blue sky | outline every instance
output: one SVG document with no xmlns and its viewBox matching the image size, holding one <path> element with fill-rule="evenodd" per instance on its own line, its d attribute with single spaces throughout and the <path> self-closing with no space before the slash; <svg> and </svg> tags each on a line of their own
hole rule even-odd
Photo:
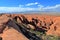
<svg viewBox="0 0 60 40">
<path fill-rule="evenodd" d="M 55 11 L 55 12 L 60 10 L 60 0 L 0 0 L 0 12 L 19 12 L 32 11 Z"/>
</svg>

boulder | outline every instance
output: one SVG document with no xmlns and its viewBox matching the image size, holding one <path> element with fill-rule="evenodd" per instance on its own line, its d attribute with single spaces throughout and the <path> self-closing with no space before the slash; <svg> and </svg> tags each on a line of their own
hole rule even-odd
<svg viewBox="0 0 60 40">
<path fill-rule="evenodd" d="M 35 27 L 33 25 L 29 24 L 28 23 L 27 28 L 31 29 L 35 29 Z"/>
</svg>

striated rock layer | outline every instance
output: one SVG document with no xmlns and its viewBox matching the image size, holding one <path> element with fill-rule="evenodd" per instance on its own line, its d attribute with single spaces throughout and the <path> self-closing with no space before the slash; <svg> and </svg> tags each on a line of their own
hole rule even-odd
<svg viewBox="0 0 60 40">
<path fill-rule="evenodd" d="M 28 38 L 27 38 L 21 33 L 19 28 L 18 27 L 14 22 L 15 21 L 10 20 L 13 18 L 7 17 L 10 15 L 4 15 L 6 14 L 0 16 L 0 36 L 2 39 L 3 40 L 28 40 Z M 1 40 L 1 39 L 0 38 L 0 40 Z"/>
<path fill-rule="evenodd" d="M 53 35 L 54 34 L 54 35 L 60 35 L 60 28 L 59 27 L 60 27 L 60 17 L 59 16 L 53 16 L 53 15 L 38 15 L 38 14 L 35 15 L 35 14 L 32 14 L 32 15 L 30 14 L 30 15 L 26 14 L 25 15 L 24 14 L 21 14 L 21 15 L 18 14 L 16 15 L 16 14 L 14 14 L 12 15 L 13 19 L 14 17 L 19 16 L 22 19 L 22 21 L 25 21 L 26 24 L 30 24 L 33 25 L 33 26 L 31 26 L 32 29 L 36 29 L 38 27 L 38 28 L 41 28 L 48 31 L 46 33 L 47 35 Z M 20 20 L 17 19 L 17 21 L 21 22 Z M 33 27 L 33 26 L 35 26 Z M 26 20 L 26 21 L 25 20 Z M 24 23 L 24 22 L 23 22 Z M 34 28 L 35 27 L 35 28 Z"/>
<path fill-rule="evenodd" d="M 34 14 L 30 15 L 32 14 L 27 15 L 29 14 L 1 14 L 0 17 L 0 37 L 4 40 L 29 40 L 29 37 L 28 36 L 24 36 L 26 35 L 22 33 L 20 27 L 22 26 L 17 27 L 19 26 L 15 23 L 24 24 L 25 25 L 27 29 L 29 29 L 38 30 L 47 34 L 48 35 L 54 35 L 52 34 L 60 36 L 60 17 L 58 16 L 53 16 L 49 15 L 51 16 L 47 15 L 39 15 L 35 14 L 37 15 Z M 46 31 L 46 32 L 45 33 L 45 31 Z M 28 35 L 28 34 L 27 33 L 27 35 Z"/>
</svg>

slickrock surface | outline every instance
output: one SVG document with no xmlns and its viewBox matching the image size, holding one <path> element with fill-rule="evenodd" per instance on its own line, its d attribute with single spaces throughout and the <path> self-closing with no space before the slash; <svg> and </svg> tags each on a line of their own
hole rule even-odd
<svg viewBox="0 0 60 40">
<path fill-rule="evenodd" d="M 4 15 L 0 16 L 0 35 L 2 36 L 0 36 L 2 39 L 3 40 L 28 40 L 19 30 L 18 26 L 12 21 L 10 19 L 8 16 L 9 15 Z"/>
<path fill-rule="evenodd" d="M 49 30 L 47 32 L 48 36 L 49 34 L 54 35 L 58 35 L 59 37 L 60 33 L 60 17 L 56 17 L 53 21 L 54 21 L 54 24 L 51 25 Z"/>
<path fill-rule="evenodd" d="M 27 24 L 30 24 L 34 26 L 37 26 L 38 28 L 46 29 L 47 31 L 46 34 L 51 35 L 55 34 L 55 35 L 60 35 L 60 28 L 59 27 L 60 27 L 60 17 L 59 16 L 52 16 L 52 15 L 38 15 L 39 14 L 35 15 L 35 14 L 32 14 L 32 15 L 31 14 L 29 15 L 27 14 L 26 15 L 23 14 L 23 15 L 19 15 L 18 13 L 17 15 L 13 15 L 14 17 L 19 16 L 23 20 L 23 19 L 26 19 L 24 20 L 26 24 L 27 23 Z M 30 28 L 35 29 L 33 27 Z M 57 29 L 55 30 L 55 29 Z M 26 21 L 25 21 L 26 20 Z M 30 23 L 29 22 L 30 22 Z"/>
<path fill-rule="evenodd" d="M 45 32 L 47 35 L 53 35 L 54 34 L 54 35 L 57 35 L 60 36 L 60 17 L 59 16 L 51 16 L 51 15 L 39 15 L 37 14 L 36 16 L 35 14 L 30 14 L 28 15 L 28 14 L 2 14 L 0 15 L 0 36 L 2 38 L 2 40 L 29 40 L 29 39 L 33 39 L 34 37 L 31 37 L 32 36 L 32 33 L 28 32 L 27 29 L 33 29 L 33 30 L 38 30 L 42 32 Z M 39 39 L 36 35 L 33 35 Z M 22 24 L 23 26 L 21 27 Z M 24 28 L 23 26 L 25 26 Z M 23 24 L 24 24 L 24 25 Z M 45 32 L 46 31 L 46 32 Z M 37 39 L 36 40 L 37 40 Z"/>
<path fill-rule="evenodd" d="M 2 36 L 3 40 L 29 40 L 21 33 L 20 33 L 16 30 L 12 28 L 8 29 L 8 30 L 4 32 Z"/>
</svg>

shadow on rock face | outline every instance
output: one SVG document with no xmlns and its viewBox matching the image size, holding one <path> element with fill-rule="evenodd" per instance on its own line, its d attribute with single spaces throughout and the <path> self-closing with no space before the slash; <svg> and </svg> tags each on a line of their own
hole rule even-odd
<svg viewBox="0 0 60 40">
<path fill-rule="evenodd" d="M 37 36 L 35 36 L 37 35 L 28 31 L 27 30 L 26 28 L 22 27 L 22 24 L 18 25 L 20 24 L 16 24 L 20 29 L 20 30 L 22 33 L 23 34 L 30 40 L 43 40 Z"/>
<path fill-rule="evenodd" d="M 2 37 L 0 37 L 0 40 L 2 40 Z"/>
<path fill-rule="evenodd" d="M 20 24 L 19 24 L 15 22 L 13 24 L 13 21 L 9 20 L 8 23 L 8 25 L 19 31 L 19 29 L 21 33 L 30 40 L 40 40 L 42 39 L 37 36 L 35 36 L 37 35 L 28 31 L 27 30 L 25 27 L 24 28 L 22 23 Z M 15 26 L 16 24 L 16 28 Z M 14 26 L 14 24 L 15 24 L 15 25 Z"/>
<path fill-rule="evenodd" d="M 28 20 L 24 16 L 22 16 L 22 19 L 19 16 L 17 16 L 14 18 L 15 21 L 17 21 L 17 18 L 19 18 L 21 20 L 22 23 L 19 24 L 16 23 L 17 26 L 19 27 L 20 30 L 28 39 L 32 39 L 32 40 L 41 40 L 41 38 L 37 36 L 36 36 L 36 34 L 32 33 L 31 32 L 27 31 L 27 29 L 23 26 L 23 24 L 30 24 L 33 25 L 36 28 L 36 31 L 39 31 L 45 33 L 46 30 L 42 29 L 42 28 L 39 28 L 36 25 L 38 23 L 38 20 L 33 18 L 32 18 L 32 21 L 29 23 Z M 22 24 L 22 23 L 24 23 Z"/>
<path fill-rule="evenodd" d="M 0 33 L 3 33 L 3 31 L 6 27 L 4 24 L 0 26 Z"/>
<path fill-rule="evenodd" d="M 12 20 L 10 19 L 6 24 L 8 27 L 9 29 L 11 27 L 15 29 L 20 32 L 20 31 L 19 27 L 15 24 L 14 20 Z"/>
<path fill-rule="evenodd" d="M 21 17 L 17 16 L 13 18 L 16 22 L 18 17 L 19 19 L 22 23 L 29 24 L 28 20 L 24 17 L 26 16 L 21 15 Z"/>
</svg>

